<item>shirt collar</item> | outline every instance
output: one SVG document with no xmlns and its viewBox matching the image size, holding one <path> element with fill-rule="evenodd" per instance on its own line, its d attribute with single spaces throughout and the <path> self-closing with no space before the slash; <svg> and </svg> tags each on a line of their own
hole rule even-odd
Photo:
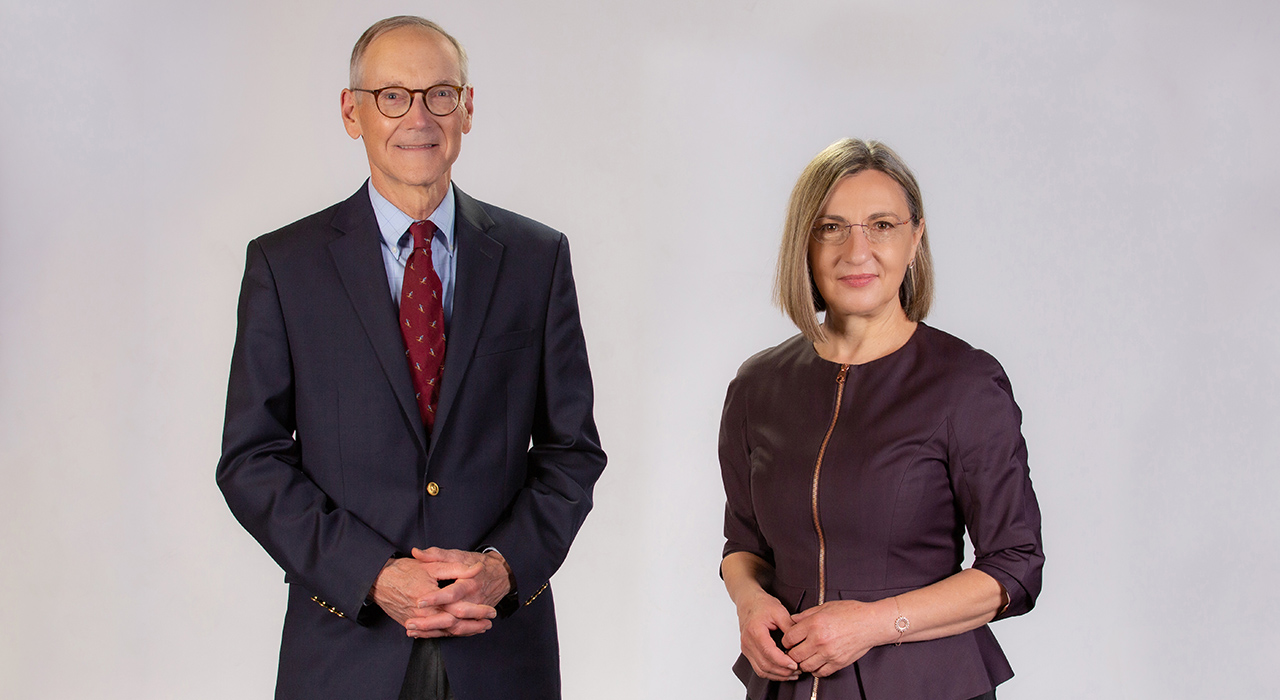
<svg viewBox="0 0 1280 700">
<path fill-rule="evenodd" d="M 368 190 L 371 202 L 384 244 L 392 251 L 399 251 L 400 241 L 415 220 L 400 210 L 377 191 L 370 179 L 368 183 Z M 438 229 L 437 236 L 442 236 L 449 251 L 454 249 L 455 196 L 451 182 L 443 200 L 428 218 Z"/>
</svg>

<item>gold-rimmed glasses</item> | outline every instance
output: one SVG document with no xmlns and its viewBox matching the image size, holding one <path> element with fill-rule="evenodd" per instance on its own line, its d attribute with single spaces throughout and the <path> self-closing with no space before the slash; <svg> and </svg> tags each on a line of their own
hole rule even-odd
<svg viewBox="0 0 1280 700">
<path fill-rule="evenodd" d="M 870 244 L 878 244 L 890 241 L 902 227 L 912 223 L 911 217 L 898 221 L 889 216 L 874 216 L 861 223 L 846 222 L 843 218 L 824 217 L 815 221 L 811 229 L 811 235 L 818 242 L 831 245 L 840 245 L 846 242 L 852 233 L 854 227 L 861 228 Z"/>
<path fill-rule="evenodd" d="M 470 86 L 457 86 L 449 84 L 440 84 L 424 89 L 413 90 L 400 86 L 390 86 L 378 89 L 349 88 L 354 92 L 365 92 L 373 95 L 378 109 L 384 116 L 394 119 L 402 117 L 410 111 L 415 94 L 421 94 L 423 102 L 430 113 L 438 117 L 444 117 L 453 113 L 461 103 L 463 93 Z"/>
</svg>

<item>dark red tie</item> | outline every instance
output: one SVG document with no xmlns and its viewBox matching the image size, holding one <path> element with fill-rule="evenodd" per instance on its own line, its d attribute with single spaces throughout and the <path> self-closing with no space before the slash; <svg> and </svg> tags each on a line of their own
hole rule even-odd
<svg viewBox="0 0 1280 700">
<path fill-rule="evenodd" d="M 406 355 L 421 415 L 429 435 L 434 423 L 445 354 L 445 340 L 441 282 L 433 266 L 431 244 L 436 228 L 431 221 L 416 221 L 408 228 L 414 239 L 414 246 L 406 264 L 400 303 L 400 326 L 406 347 Z"/>
</svg>

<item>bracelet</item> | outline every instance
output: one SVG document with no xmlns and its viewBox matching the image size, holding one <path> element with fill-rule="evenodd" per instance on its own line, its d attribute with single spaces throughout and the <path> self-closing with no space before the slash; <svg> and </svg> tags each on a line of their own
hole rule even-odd
<svg viewBox="0 0 1280 700">
<path fill-rule="evenodd" d="M 900 646 L 903 640 L 903 636 L 910 626 L 910 620 L 905 616 L 901 614 L 896 595 L 894 598 L 895 604 L 895 609 L 900 613 L 893 624 L 895 629 L 898 633 L 898 639 L 894 646 Z"/>
</svg>

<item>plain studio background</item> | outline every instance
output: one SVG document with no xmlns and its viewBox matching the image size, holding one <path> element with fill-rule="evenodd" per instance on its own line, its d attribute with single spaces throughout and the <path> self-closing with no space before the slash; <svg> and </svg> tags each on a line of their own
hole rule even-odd
<svg viewBox="0 0 1280 700">
<path fill-rule="evenodd" d="M 409 11 L 439 20 L 471 50 L 477 114 L 454 177 L 471 194 L 543 221 L 569 234 L 598 395 L 597 418 L 610 461 L 594 509 L 556 583 L 566 698 L 742 697 L 729 668 L 738 648 L 735 614 L 717 576 L 723 498 L 714 446 L 724 390 L 743 358 L 794 333 L 768 299 L 786 197 L 801 168 L 817 151 L 843 135 L 883 139 L 903 154 L 922 182 L 939 278 L 934 324 L 994 353 L 1006 366 L 1022 408 L 1048 554 L 1044 592 L 1034 613 L 994 626 L 1018 674 L 1001 698 L 1260 698 L 1277 696 L 1280 454 L 1277 198 L 1280 12 L 1273 3 L 771 2 L 220 2 L 3 0 L 0 12 L 0 527 L 0 696 L 8 698 L 269 698 L 286 592 L 279 569 L 233 519 L 214 484 L 236 300 L 247 241 L 350 195 L 368 174 L 363 148 L 343 133 L 337 109 L 351 43 L 374 19 Z"/>
</svg>

